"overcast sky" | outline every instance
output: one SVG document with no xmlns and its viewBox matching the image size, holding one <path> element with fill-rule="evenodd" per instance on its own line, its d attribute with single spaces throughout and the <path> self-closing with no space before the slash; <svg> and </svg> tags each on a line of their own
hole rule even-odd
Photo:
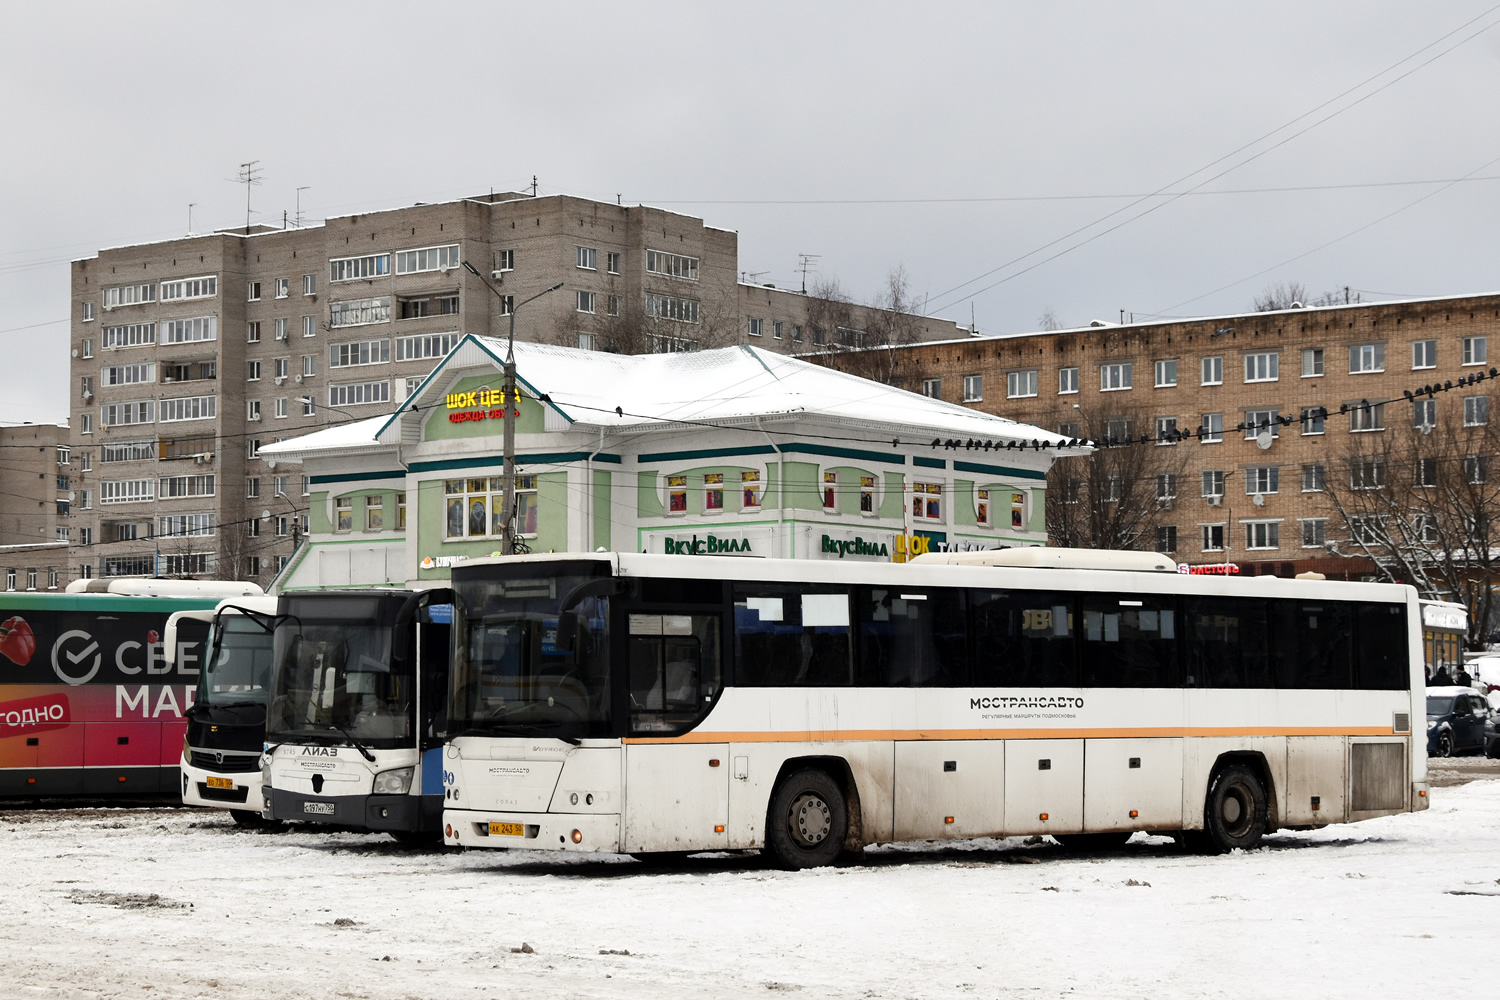
<svg viewBox="0 0 1500 1000">
<path fill-rule="evenodd" d="M 1500 134 L 1494 129 L 1500 50 L 1500 8 L 1481 2 L 942 4 L 565 4 L 431 4 L 5 4 L 0 20 L 0 89 L 5 142 L 0 171 L 0 328 L 10 363 L 0 367 L 0 421 L 67 418 L 68 261 L 110 246 L 182 235 L 192 201 L 196 231 L 243 224 L 245 189 L 232 181 L 241 162 L 259 159 L 265 182 L 252 193 L 257 220 L 279 224 L 300 186 L 311 219 L 528 186 L 535 174 L 541 191 L 671 207 L 740 233 L 740 268 L 776 285 L 796 285 L 798 253 L 821 254 L 816 274 L 869 301 L 897 265 L 932 311 L 998 333 L 1032 330 L 1048 308 L 1066 325 L 1144 314 L 1198 315 L 1242 311 L 1270 281 L 1299 281 L 1314 293 L 1350 286 L 1368 300 L 1494 290 L 1500 199 Z M 1182 198 L 1136 198 L 1203 185 Z"/>
</svg>

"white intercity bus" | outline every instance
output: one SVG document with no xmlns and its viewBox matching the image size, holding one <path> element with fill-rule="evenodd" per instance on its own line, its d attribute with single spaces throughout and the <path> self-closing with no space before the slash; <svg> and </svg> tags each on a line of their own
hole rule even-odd
<svg viewBox="0 0 1500 1000">
<path fill-rule="evenodd" d="M 1173 833 L 1211 852 L 1253 847 L 1269 829 L 1320 825 L 1426 808 L 1425 755 L 1412 736 L 1412 720 L 1425 717 L 1421 620 L 1415 591 L 1402 585 L 1184 576 L 1165 555 L 1034 548 L 923 557 L 905 565 L 610 553 L 527 556 L 469 561 L 453 568 L 454 644 L 444 768 L 444 834 L 447 845 L 644 854 L 763 848 L 788 868 L 819 866 L 865 845 L 890 841 L 1049 834 L 1067 843 L 1121 843 L 1136 831 Z"/>
</svg>

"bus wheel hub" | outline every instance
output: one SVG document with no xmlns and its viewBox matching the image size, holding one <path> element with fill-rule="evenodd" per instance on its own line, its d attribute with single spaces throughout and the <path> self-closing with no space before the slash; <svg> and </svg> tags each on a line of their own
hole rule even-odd
<svg viewBox="0 0 1500 1000">
<path fill-rule="evenodd" d="M 826 803 L 814 794 L 804 794 L 796 799 L 793 805 L 792 814 L 797 834 L 804 843 L 811 846 L 821 843 L 829 834 L 832 824 L 831 813 Z"/>
</svg>

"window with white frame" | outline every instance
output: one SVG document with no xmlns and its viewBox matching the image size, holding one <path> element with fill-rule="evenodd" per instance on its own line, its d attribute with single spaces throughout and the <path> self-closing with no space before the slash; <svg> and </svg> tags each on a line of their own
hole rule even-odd
<svg viewBox="0 0 1500 1000">
<path fill-rule="evenodd" d="M 1007 398 L 1018 398 L 1033 397 L 1038 395 L 1038 382 L 1039 374 L 1036 369 L 1024 371 L 1015 371 L 1007 373 Z"/>
<path fill-rule="evenodd" d="M 597 270 L 596 263 L 597 252 L 596 248 L 581 246 L 576 246 L 576 266 L 578 269 Z"/>
<path fill-rule="evenodd" d="M 160 478 L 160 491 L 158 495 L 160 499 L 191 497 L 209 497 L 215 495 L 215 475 L 189 475 Z"/>
<path fill-rule="evenodd" d="M 1274 521 L 1248 521 L 1243 523 L 1246 530 L 1246 548 L 1252 550 L 1279 549 L 1279 523 Z"/>
<path fill-rule="evenodd" d="M 402 361 L 444 358 L 453 348 L 460 338 L 460 333 L 454 332 L 408 336 L 396 338 L 395 345 L 395 361 Z"/>
<path fill-rule="evenodd" d="M 1226 525 L 1222 523 L 1201 525 L 1201 548 L 1203 552 L 1223 551 L 1224 547 Z"/>
<path fill-rule="evenodd" d="M 310 377 L 316 375 L 316 355 L 303 355 L 301 358 L 301 374 L 305 377 Z"/>
<path fill-rule="evenodd" d="M 379 277 L 389 275 L 391 270 L 391 261 L 389 253 L 330 259 L 329 264 L 331 281 L 335 282 Z"/>
<path fill-rule="evenodd" d="M 772 333 L 773 339 L 778 341 L 783 339 L 783 331 L 784 325 L 782 321 L 778 320 L 772 322 Z"/>
<path fill-rule="evenodd" d="M 261 378 L 261 360 L 251 360 L 247 362 L 247 381 L 259 381 Z"/>
<path fill-rule="evenodd" d="M 261 281 L 252 281 L 248 283 L 248 290 L 247 301 L 259 301 L 263 295 L 261 293 L 262 285 Z"/>
<path fill-rule="evenodd" d="M 80 357 L 84 359 L 90 359 L 94 357 L 94 347 L 95 341 L 91 338 L 86 338 L 81 341 L 81 350 Z"/>
<path fill-rule="evenodd" d="M 1487 483 L 1487 456 L 1477 455 L 1469 455 L 1464 458 L 1465 480 L 1472 485 L 1481 485 Z"/>
<path fill-rule="evenodd" d="M 1301 490 L 1305 493 L 1324 492 L 1326 474 L 1324 465 L 1320 463 L 1302 464 L 1301 471 Z"/>
<path fill-rule="evenodd" d="M 1178 362 L 1174 359 L 1154 361 L 1154 387 L 1175 387 L 1178 383 Z"/>
<path fill-rule="evenodd" d="M 1224 495 L 1225 487 L 1225 472 L 1221 470 L 1204 470 L 1201 474 L 1201 497 L 1219 497 Z"/>
<path fill-rule="evenodd" d="M 942 484 L 915 482 L 913 486 L 911 509 L 913 520 L 934 523 L 942 521 Z"/>
<path fill-rule="evenodd" d="M 106 310 L 121 306 L 156 302 L 156 287 L 154 283 L 146 283 L 105 288 L 103 292 L 103 305 Z"/>
<path fill-rule="evenodd" d="M 217 318 L 213 316 L 206 316 L 161 322 L 160 339 L 162 344 L 177 344 L 215 341 L 217 337 Z"/>
<path fill-rule="evenodd" d="M 1224 428 L 1222 413 L 1206 413 L 1201 415 L 1199 438 L 1200 442 L 1215 443 L 1222 441 Z"/>
<path fill-rule="evenodd" d="M 606 268 L 608 273 L 617 275 L 621 273 L 622 255 L 620 252 L 606 252 Z"/>
<path fill-rule="evenodd" d="M 282 342 L 289 339 L 290 320 L 286 318 L 279 318 L 274 321 L 274 339 L 278 342 Z"/>
<path fill-rule="evenodd" d="M 1438 464 L 1436 458 L 1424 457 L 1415 460 L 1413 473 L 1415 486 L 1423 488 L 1437 487 L 1437 474 Z"/>
<path fill-rule="evenodd" d="M 993 527 L 993 509 L 991 503 L 991 491 L 987 489 L 977 489 L 976 494 L 975 508 L 976 512 L 976 523 L 981 526 Z"/>
<path fill-rule="evenodd" d="M 1272 466 L 1250 467 L 1245 470 L 1245 492 L 1248 497 L 1258 494 L 1274 494 L 1279 492 L 1279 467 Z"/>
<path fill-rule="evenodd" d="M 200 537 L 213 536 L 215 532 L 215 515 L 211 513 L 183 514 L 163 515 L 158 518 L 158 535 L 162 537 Z"/>
<path fill-rule="evenodd" d="M 315 295 L 317 291 L 317 279 L 315 274 L 303 274 L 302 279 L 303 296 L 310 296 Z"/>
<path fill-rule="evenodd" d="M 1384 344 L 1376 343 L 1374 344 L 1353 345 L 1349 346 L 1349 374 L 1384 372 Z"/>
<path fill-rule="evenodd" d="M 876 497 L 876 478 L 872 476 L 860 476 L 860 496 L 859 507 L 862 515 L 872 517 L 877 514 Z M 982 500 L 986 498 L 986 491 L 980 491 Z M 988 521 L 981 519 L 981 524 L 987 524 Z"/>
<path fill-rule="evenodd" d="M 497 251 L 495 256 L 496 264 L 495 270 L 506 271 L 515 270 L 516 253 L 515 249 L 505 249 Z"/>
<path fill-rule="evenodd" d="M 724 509 L 724 473 L 704 473 L 704 514 L 722 513 Z"/>
<path fill-rule="evenodd" d="M 1248 354 L 1244 356 L 1245 376 L 1244 381 L 1248 383 L 1277 381 L 1279 377 L 1279 352 L 1264 352 L 1262 353 Z"/>
<path fill-rule="evenodd" d="M 316 319 L 312 316 L 304 316 L 302 319 L 302 331 L 304 338 L 308 338 L 316 336 L 317 330 Z"/>
<path fill-rule="evenodd" d="M 763 487 L 760 470 L 741 471 L 741 512 L 754 512 L 759 510 L 762 503 Z"/>
<path fill-rule="evenodd" d="M 595 312 L 595 303 L 596 297 L 593 291 L 578 290 L 576 293 L 576 312 L 591 314 Z"/>
<path fill-rule="evenodd" d="M 669 253 L 648 249 L 646 253 L 646 270 L 649 273 L 673 278 L 698 281 L 699 258 Z"/>
<path fill-rule="evenodd" d="M 246 497 L 252 499 L 259 498 L 261 494 L 260 487 L 260 477 L 248 477 L 246 481 Z"/>
<path fill-rule="evenodd" d="M 963 402 L 977 402 L 983 400 L 983 376 L 979 374 L 968 374 L 963 377 Z"/>
<path fill-rule="evenodd" d="M 1312 436 L 1324 434 L 1325 430 L 1326 410 L 1320 406 L 1315 407 L 1303 407 L 1300 414 L 1301 432 L 1302 436 Z"/>
<path fill-rule="evenodd" d="M 838 509 L 837 496 L 837 473 L 825 471 L 823 475 L 822 494 L 823 508 L 826 513 L 837 513 Z"/>
<path fill-rule="evenodd" d="M 1435 543 L 1439 538 L 1439 528 L 1437 518 L 1431 514 L 1415 514 L 1411 520 L 1412 531 L 1419 541 L 1425 544 Z"/>
<path fill-rule="evenodd" d="M 95 318 L 95 303 L 91 301 L 81 302 L 81 322 L 92 322 Z"/>
<path fill-rule="evenodd" d="M 287 378 L 289 374 L 289 363 L 290 359 L 284 357 L 274 359 L 274 365 L 275 377 L 279 380 L 283 380 Z"/>
<path fill-rule="evenodd" d="M 1464 426 L 1469 427 L 1486 426 L 1488 422 L 1488 397 L 1481 395 L 1465 397 L 1463 401 L 1464 409 Z"/>
<path fill-rule="evenodd" d="M 1380 458 L 1360 458 L 1350 461 L 1350 481 L 1351 489 L 1360 490 L 1375 490 L 1385 487 L 1385 469 L 1384 460 Z"/>
<path fill-rule="evenodd" d="M 699 302 L 696 300 L 648 292 L 645 295 L 646 314 L 648 318 L 662 319 L 695 324 L 699 322 Z"/>
<path fill-rule="evenodd" d="M 376 532 L 384 530 L 384 494 L 379 494 L 365 495 L 365 532 Z"/>
<path fill-rule="evenodd" d="M 329 406 L 345 406 L 390 402 L 390 382 L 382 380 L 369 382 L 329 386 Z"/>
<path fill-rule="evenodd" d="M 1200 380 L 1202 385 L 1218 385 L 1223 383 L 1223 356 L 1209 356 L 1202 359 Z"/>
<path fill-rule="evenodd" d="M 407 274 L 439 270 L 449 270 L 460 266 L 459 244 L 447 245 L 396 252 L 396 274 Z"/>
<path fill-rule="evenodd" d="M 1169 446 L 1178 444 L 1179 436 L 1176 417 L 1156 417 L 1155 422 L 1155 440 L 1158 445 Z"/>
<path fill-rule="evenodd" d="M 260 438 L 247 438 L 246 442 L 247 448 L 247 460 L 254 460 L 258 458 L 262 442 Z"/>
<path fill-rule="evenodd" d="M 1418 398 L 1413 401 L 1413 415 L 1412 426 L 1417 429 L 1430 430 L 1436 426 L 1436 407 L 1435 400 Z"/>
<path fill-rule="evenodd" d="M 1177 549 L 1177 528 L 1174 524 L 1156 527 L 1156 551 L 1167 553 L 1175 553 Z"/>
<path fill-rule="evenodd" d="M 331 368 L 351 367 L 386 363 L 390 362 L 390 341 L 382 339 L 332 344 L 329 348 L 329 363 Z"/>
<path fill-rule="evenodd" d="M 1437 367 L 1436 353 L 1437 340 L 1423 340 L 1412 343 L 1412 369 L 1428 369 Z"/>
<path fill-rule="evenodd" d="M 1375 432 L 1384 430 L 1384 410 L 1385 404 L 1381 402 L 1372 403 L 1362 399 L 1359 403 L 1349 404 L 1350 432 Z"/>
<path fill-rule="evenodd" d="M 285 397 L 279 397 L 274 400 L 274 417 L 279 419 L 288 417 L 288 399 Z"/>
<path fill-rule="evenodd" d="M 289 477 L 284 475 L 273 476 L 273 496 L 286 496 Z"/>
<path fill-rule="evenodd" d="M 1111 475 L 1103 479 L 1101 486 L 1099 499 L 1104 502 L 1116 503 L 1122 501 L 1123 491 L 1123 477 L 1116 475 Z"/>
<path fill-rule="evenodd" d="M 1075 394 L 1079 392 L 1079 369 L 1075 367 L 1064 367 L 1059 370 L 1059 394 Z"/>
<path fill-rule="evenodd" d="M 747 317 L 747 331 L 749 336 L 758 337 L 763 336 L 763 319 L 759 317 Z"/>
<path fill-rule="evenodd" d="M 210 275 L 164 282 L 160 286 L 160 298 L 163 302 L 208 298 L 217 295 L 217 276 Z"/>
<path fill-rule="evenodd" d="M 1253 440 L 1263 431 L 1269 430 L 1273 438 L 1279 437 L 1279 412 L 1275 409 L 1245 410 L 1245 440 Z"/>
<path fill-rule="evenodd" d="M 147 383 L 153 383 L 157 380 L 154 361 L 138 364 L 114 366 L 107 366 L 102 369 L 101 384 L 107 386 L 114 386 Z"/>
<path fill-rule="evenodd" d="M 275 298 L 282 299 L 289 297 L 289 291 L 290 283 L 289 278 L 283 277 L 274 278 L 274 286 Z"/>
<path fill-rule="evenodd" d="M 92 414 L 85 413 L 80 415 L 80 434 L 91 434 L 93 431 L 93 418 Z"/>
<path fill-rule="evenodd" d="M 1325 518 L 1306 518 L 1300 520 L 1302 543 L 1302 548 L 1324 548 L 1326 540 L 1326 526 L 1327 522 Z"/>
<path fill-rule="evenodd" d="M 1301 378 L 1321 377 L 1325 374 L 1324 357 L 1324 348 L 1307 348 L 1301 350 Z"/>
<path fill-rule="evenodd" d="M 498 538 L 504 535 L 503 477 L 493 476 L 445 481 L 445 537 L 450 540 L 464 538 Z M 516 534 L 521 535 L 535 535 L 538 528 L 537 479 L 536 475 L 517 475 L 515 483 Z"/>
<path fill-rule="evenodd" d="M 1484 336 L 1464 337 L 1462 343 L 1462 365 L 1482 365 L 1487 363 L 1487 338 Z"/>
<path fill-rule="evenodd" d="M 163 423 L 207 419 L 214 419 L 217 415 L 217 397 L 212 395 L 185 397 L 165 398 L 160 401 L 160 414 L 159 421 Z"/>
<path fill-rule="evenodd" d="M 101 409 L 101 426 L 110 427 L 135 424 L 155 423 L 155 400 L 142 400 L 102 404 Z"/>
<path fill-rule="evenodd" d="M 101 329 L 102 345 L 105 349 L 139 347 L 153 345 L 157 339 L 157 327 L 155 323 L 144 323 L 116 326 L 106 326 Z"/>
<path fill-rule="evenodd" d="M 303 397 L 298 397 L 302 407 L 302 416 L 307 417 L 312 417 L 316 415 L 316 405 L 315 398 L 310 395 Z"/>
<path fill-rule="evenodd" d="M 100 505 L 134 502 L 152 501 L 155 497 L 155 481 L 151 479 L 131 479 L 127 480 L 101 480 L 98 485 Z"/>
<path fill-rule="evenodd" d="M 929 398 L 938 399 L 942 399 L 942 382 L 941 378 L 923 379 L 922 394 Z"/>
<path fill-rule="evenodd" d="M 1101 391 L 1118 391 L 1132 389 L 1132 376 L 1133 362 L 1121 362 L 1101 365 L 1100 370 L 1100 379 Z"/>
<path fill-rule="evenodd" d="M 246 414 L 247 420 L 253 421 L 257 421 L 261 419 L 261 400 L 246 400 Z"/>
<path fill-rule="evenodd" d="M 389 295 L 369 298 L 336 302 L 330 305 L 330 327 L 336 329 L 364 325 L 387 323 L 391 321 L 391 308 Z M 304 321 L 304 336 L 308 335 L 311 317 L 306 317 Z"/>
<path fill-rule="evenodd" d="M 1161 473 L 1156 476 L 1156 499 L 1161 502 L 1174 500 L 1177 496 L 1177 475 L 1173 473 Z"/>
</svg>

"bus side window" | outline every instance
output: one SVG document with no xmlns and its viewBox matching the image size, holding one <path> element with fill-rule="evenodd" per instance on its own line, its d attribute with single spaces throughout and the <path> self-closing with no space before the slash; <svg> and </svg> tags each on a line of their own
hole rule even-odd
<svg viewBox="0 0 1500 1000">
<path fill-rule="evenodd" d="M 848 686 L 852 681 L 852 647 L 850 633 L 849 592 L 767 584 L 736 586 L 734 610 L 736 683 L 748 686 Z"/>
<path fill-rule="evenodd" d="M 1273 686 L 1266 653 L 1267 615 L 1265 602 L 1260 600 L 1223 598 L 1188 598 L 1183 602 L 1186 627 L 1186 685 L 1199 688 L 1252 688 Z"/>
<path fill-rule="evenodd" d="M 698 614 L 633 614 L 628 615 L 628 642 L 631 725 L 632 732 L 664 732 L 684 727 L 697 720 L 719 691 L 722 680 L 719 616 Z"/>
<path fill-rule="evenodd" d="M 969 684 L 963 591 L 935 589 L 861 587 L 858 592 L 860 631 L 860 659 L 858 683 L 868 686 L 898 686 L 917 685 L 951 687 Z"/>
<path fill-rule="evenodd" d="M 973 612 L 974 655 L 972 683 L 979 686 L 1072 687 L 1078 684 L 1075 648 L 1074 594 L 1067 593 L 974 590 L 968 593 Z"/>
<path fill-rule="evenodd" d="M 1140 688 L 1181 686 L 1181 678 L 1177 663 L 1176 598 L 1150 595 L 1085 594 L 1081 596 L 1083 682 L 1085 686 Z"/>
<path fill-rule="evenodd" d="M 1349 689 L 1352 685 L 1352 629 L 1355 619 L 1348 604 L 1282 599 L 1272 601 L 1269 635 L 1277 638 L 1272 645 L 1278 687 L 1293 689 Z"/>
<path fill-rule="evenodd" d="M 1404 690 L 1410 685 L 1405 606 L 1392 604 L 1359 605 L 1355 634 L 1358 687 L 1367 690 Z"/>
</svg>

